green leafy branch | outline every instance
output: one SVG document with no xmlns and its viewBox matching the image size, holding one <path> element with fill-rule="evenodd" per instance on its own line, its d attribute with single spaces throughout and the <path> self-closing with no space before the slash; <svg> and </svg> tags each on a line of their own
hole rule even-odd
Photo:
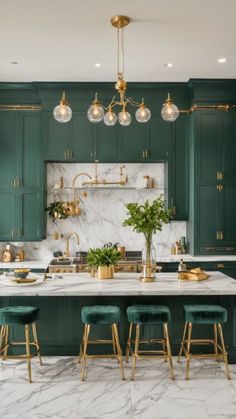
<svg viewBox="0 0 236 419">
<path fill-rule="evenodd" d="M 87 256 L 87 262 L 89 266 L 97 266 L 95 267 L 101 266 L 105 266 L 116 265 L 118 260 L 120 259 L 120 253 L 117 249 L 113 247 L 108 247 L 110 248 L 101 248 L 89 249 Z"/>
</svg>

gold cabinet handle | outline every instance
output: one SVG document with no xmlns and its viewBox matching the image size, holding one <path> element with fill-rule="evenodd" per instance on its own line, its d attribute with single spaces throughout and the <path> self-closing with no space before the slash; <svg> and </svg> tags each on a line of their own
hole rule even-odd
<svg viewBox="0 0 236 419">
<path fill-rule="evenodd" d="M 14 177 L 13 182 L 13 188 L 17 187 L 16 186 L 16 179 Z"/>
<path fill-rule="evenodd" d="M 222 230 L 220 233 L 220 239 L 223 240 L 224 236 Z"/>
<path fill-rule="evenodd" d="M 219 240 L 220 234 L 217 230 L 216 235 L 216 239 Z"/>
<path fill-rule="evenodd" d="M 20 186 L 20 179 L 18 178 L 17 177 L 16 182 L 17 188 L 21 187 Z"/>
<path fill-rule="evenodd" d="M 145 151 L 143 149 L 142 153 L 142 157 L 145 158 Z"/>
<path fill-rule="evenodd" d="M 224 172 L 222 171 L 217 171 L 217 180 L 223 180 L 224 176 Z"/>
<path fill-rule="evenodd" d="M 14 229 L 12 229 L 11 236 L 12 234 L 12 238 L 14 238 Z"/>
<path fill-rule="evenodd" d="M 216 186 L 217 189 L 220 193 L 223 189 L 223 185 L 220 184 Z"/>
<path fill-rule="evenodd" d="M 72 160 L 73 156 L 73 151 L 71 149 L 70 153 L 70 157 Z"/>
<path fill-rule="evenodd" d="M 68 157 L 68 153 L 67 155 L 68 151 L 69 150 L 65 150 L 64 153 L 64 158 L 67 159 Z"/>
<path fill-rule="evenodd" d="M 223 263 L 219 263 L 215 266 L 218 268 L 224 268 L 225 267 Z"/>
</svg>

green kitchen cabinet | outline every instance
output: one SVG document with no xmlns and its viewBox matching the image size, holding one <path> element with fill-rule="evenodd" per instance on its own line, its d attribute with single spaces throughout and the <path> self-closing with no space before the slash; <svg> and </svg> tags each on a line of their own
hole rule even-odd
<svg viewBox="0 0 236 419">
<path fill-rule="evenodd" d="M 235 162 L 236 150 L 236 111 L 230 111 L 228 112 L 223 112 L 223 140 L 222 161 L 220 171 L 222 172 L 222 176 L 224 181 L 229 182 L 235 182 L 236 178 L 236 166 Z"/>
<path fill-rule="evenodd" d="M 187 227 L 187 235 L 191 253 L 196 254 L 232 254 L 236 253 L 236 229 L 235 225 L 236 199 L 236 173 L 234 159 L 236 148 L 235 142 L 236 112 L 226 112 L 211 110 L 205 111 L 198 111 L 191 116 L 190 155 L 190 218 Z"/>
<path fill-rule="evenodd" d="M 42 183 L 42 164 L 40 138 L 40 115 L 38 112 L 22 111 L 0 111 L 0 142 L 1 146 L 0 165 L 0 189 L 7 188 L 17 189 L 23 187 L 39 187 Z"/>
<path fill-rule="evenodd" d="M 17 194 L 10 191 L 0 192 L 1 209 L 0 224 L 0 241 L 12 241 L 14 238 L 18 228 L 17 220 L 18 200 Z"/>
<path fill-rule="evenodd" d="M 82 112 L 74 112 L 72 117 L 71 124 L 71 134 L 69 142 L 68 140 L 69 154 L 69 158 L 67 158 L 68 161 L 83 162 L 90 162 L 95 160 L 95 132 L 96 128 L 95 124 L 89 123 L 86 113 Z"/>
<path fill-rule="evenodd" d="M 151 119 L 149 123 L 149 130 L 148 153 L 148 162 L 164 162 L 168 160 L 169 154 L 170 145 L 171 137 L 171 124 L 164 121 L 159 113 L 152 113 Z"/>
<path fill-rule="evenodd" d="M 16 191 L 15 192 L 9 191 L 0 193 L 1 205 L 0 234 L 0 241 L 37 241 L 41 240 L 45 237 L 43 221 L 43 190 L 36 189 L 28 190 Z"/>
<path fill-rule="evenodd" d="M 95 160 L 95 125 L 88 122 L 86 113 L 82 112 L 74 112 L 71 120 L 67 123 L 61 123 L 55 120 L 51 112 L 44 112 L 42 116 L 44 151 L 44 160 L 48 161 L 69 162 L 89 162 Z"/>
<path fill-rule="evenodd" d="M 0 190 L 1 210 L 0 233 L 0 241 L 14 241 L 41 240 L 44 236 L 43 221 L 42 217 L 43 211 L 43 190 L 44 186 L 43 171 L 43 164 L 41 148 L 41 141 L 40 112 L 34 111 L 16 110 L 18 111 L 0 111 L 0 139 L 2 152 L 0 158 Z"/>
<path fill-rule="evenodd" d="M 17 136 L 16 124 L 17 124 L 16 118 L 16 114 L 13 112 L 0 111 L 0 143 L 1 147 L 0 158 L 0 189 L 13 188 L 16 184 L 16 179 L 19 174 L 19 161 L 20 149 L 19 136 Z"/>
<path fill-rule="evenodd" d="M 44 237 L 44 231 L 43 218 L 44 214 L 43 207 L 43 190 L 31 190 L 27 190 L 18 195 L 18 224 L 19 228 L 17 240 L 18 239 L 21 241 L 41 241 Z"/>
<path fill-rule="evenodd" d="M 189 184 L 188 171 L 188 115 L 182 113 L 174 124 L 168 124 L 171 131 L 168 164 L 168 206 L 174 208 L 174 220 L 188 220 L 188 188 Z"/>
<path fill-rule="evenodd" d="M 149 122 L 145 124 L 139 123 L 133 117 L 133 121 L 130 126 L 124 127 L 120 127 L 121 132 L 120 137 L 120 158 L 122 162 L 147 162 L 149 158 L 149 146 L 150 126 Z"/>
<path fill-rule="evenodd" d="M 102 122 L 96 125 L 95 130 L 95 145 L 94 160 L 101 162 L 120 162 L 120 142 L 121 138 L 122 128 L 118 125 L 111 127 L 107 126 Z"/>
<path fill-rule="evenodd" d="M 69 159 L 70 143 L 71 121 L 67 123 L 60 123 L 54 119 L 52 112 L 42 112 L 42 132 L 44 148 L 44 159 L 50 161 L 63 161 Z"/>
</svg>

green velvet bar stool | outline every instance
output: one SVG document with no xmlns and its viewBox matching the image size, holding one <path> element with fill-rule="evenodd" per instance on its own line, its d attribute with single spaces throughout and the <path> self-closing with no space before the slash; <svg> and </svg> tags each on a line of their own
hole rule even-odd
<svg viewBox="0 0 236 419">
<path fill-rule="evenodd" d="M 231 379 L 228 364 L 227 352 L 226 352 L 221 324 L 226 323 L 227 321 L 227 310 L 221 306 L 215 305 L 198 305 L 195 304 L 191 305 L 184 305 L 184 311 L 185 323 L 183 335 L 178 358 L 179 363 L 183 352 L 186 358 L 186 380 L 190 379 L 189 378 L 190 360 L 193 358 L 212 358 L 218 361 L 223 360 L 225 364 L 227 378 Z M 202 324 L 200 325 L 211 324 L 213 327 L 213 339 L 192 339 L 192 330 L 193 324 Z M 213 345 L 214 353 L 208 354 L 191 354 L 191 345 Z"/>
<path fill-rule="evenodd" d="M 168 324 L 170 323 L 171 317 L 170 311 L 168 307 L 160 305 L 132 305 L 127 308 L 127 315 L 130 325 L 129 330 L 129 334 L 126 349 L 126 362 L 128 362 L 130 353 L 133 357 L 133 362 L 131 375 L 131 379 L 134 380 L 136 361 L 140 358 L 163 358 L 169 361 L 170 369 L 170 377 L 173 381 L 174 377 L 172 359 L 169 335 Z M 140 327 L 143 325 L 157 325 L 159 324 L 163 326 L 163 338 L 159 339 L 140 340 Z M 139 350 L 139 344 L 162 344 L 162 350 Z M 133 325 L 136 325 L 135 339 L 132 341 L 132 335 Z M 132 348 L 132 344 L 134 344 L 134 351 Z"/>
<path fill-rule="evenodd" d="M 40 352 L 40 348 L 37 335 L 36 321 L 38 317 L 39 310 L 37 307 L 19 306 L 13 306 L 11 307 L 5 307 L 0 309 L 0 323 L 1 327 L 0 332 L 0 357 L 2 360 L 11 359 L 26 359 L 27 361 L 29 381 L 31 384 L 32 380 L 31 367 L 31 360 L 32 356 L 30 350 L 30 346 L 32 345 L 36 347 L 37 353 L 39 360 L 41 366 L 42 362 Z M 25 342 L 16 342 L 10 341 L 9 336 L 10 326 L 24 326 L 25 330 Z M 25 345 L 26 349 L 26 354 L 18 355 L 8 355 L 8 351 L 9 347 L 15 345 Z M 30 342 L 30 325 L 32 326 L 33 342 Z"/>
<path fill-rule="evenodd" d="M 81 313 L 82 322 L 84 323 L 84 331 L 82 343 L 80 349 L 79 362 L 82 361 L 81 380 L 84 381 L 86 377 L 86 360 L 89 358 L 115 358 L 118 360 L 120 367 L 122 380 L 125 380 L 123 366 L 122 353 L 120 345 L 117 325 L 120 321 L 121 315 L 119 307 L 113 306 L 107 306 L 98 305 L 94 306 L 86 306 L 82 308 Z M 89 336 L 92 325 L 105 325 L 111 327 L 111 340 L 89 340 Z M 113 354 L 95 355 L 90 355 L 87 353 L 88 345 L 90 344 L 112 344 L 113 348 Z"/>
</svg>

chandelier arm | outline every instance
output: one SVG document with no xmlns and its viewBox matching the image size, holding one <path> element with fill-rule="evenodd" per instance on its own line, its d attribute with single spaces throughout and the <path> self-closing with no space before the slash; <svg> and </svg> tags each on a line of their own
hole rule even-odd
<svg viewBox="0 0 236 419">
<path fill-rule="evenodd" d="M 215 105 L 217 104 L 209 105 L 199 105 L 195 104 L 190 107 L 192 108 L 186 109 L 185 110 L 183 109 L 178 111 L 182 114 L 188 114 L 195 111 L 200 110 L 215 110 L 224 111 L 226 112 L 232 110 L 236 108 L 236 105 L 234 104 L 231 105 L 227 104 Z"/>
<path fill-rule="evenodd" d="M 142 104 L 136 101 L 131 97 L 126 98 L 125 96 L 125 100 L 133 106 L 138 107 Z"/>
</svg>

